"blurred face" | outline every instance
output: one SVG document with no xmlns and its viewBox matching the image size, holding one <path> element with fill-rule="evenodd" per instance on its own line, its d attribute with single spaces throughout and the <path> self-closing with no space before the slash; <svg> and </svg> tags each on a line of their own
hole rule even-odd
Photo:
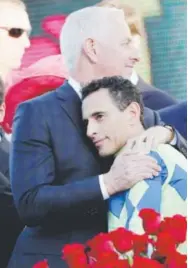
<svg viewBox="0 0 188 268">
<path fill-rule="evenodd" d="M 3 121 L 5 113 L 5 103 L 4 103 L 0 105 L 0 123 Z"/>
<path fill-rule="evenodd" d="M 83 118 L 87 126 L 87 135 L 92 141 L 95 145 L 100 155 L 103 156 L 113 155 L 119 151 L 125 144 L 127 140 L 131 137 L 132 130 L 132 126 L 136 120 L 139 121 L 139 115 L 135 112 L 134 103 L 130 104 L 124 111 L 120 111 L 113 100 L 109 94 L 107 89 L 102 89 L 98 91 L 93 93 L 92 93 L 83 100 L 82 108 Z"/>
<path fill-rule="evenodd" d="M 25 49 L 30 46 L 29 35 L 31 28 L 27 12 L 22 8 L 18 6 L 8 3 L 0 3 L 0 66 L 8 70 L 14 69 L 20 67 L 22 58 L 25 52 Z"/>
<path fill-rule="evenodd" d="M 140 59 L 141 57 L 141 36 L 138 34 L 133 34 L 132 36 L 132 40 L 134 45 L 137 50 L 137 52 Z"/>
<path fill-rule="evenodd" d="M 132 39 L 131 33 L 129 28 L 125 21 L 124 16 L 117 17 L 111 18 L 111 22 L 106 30 L 104 42 L 100 42 L 96 40 L 94 41 L 95 53 L 96 53 L 95 57 L 95 67 L 98 71 L 98 76 L 102 77 L 107 76 L 115 76 L 113 75 L 121 76 L 125 78 L 130 78 L 132 72 L 135 65 L 139 60 L 139 52 Z"/>
</svg>

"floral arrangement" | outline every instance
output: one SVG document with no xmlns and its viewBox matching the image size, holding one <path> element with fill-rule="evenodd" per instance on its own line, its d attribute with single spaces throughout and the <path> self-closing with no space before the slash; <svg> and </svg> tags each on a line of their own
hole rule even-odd
<svg viewBox="0 0 188 268">
<path fill-rule="evenodd" d="M 108 233 L 101 233 L 85 243 L 85 245 L 81 244 L 68 244 L 63 247 L 62 252 L 62 259 L 65 260 L 69 268 L 139 268 L 143 267 L 148 268 L 186 268 L 187 266 L 186 262 L 187 257 L 179 252 L 178 251 L 178 246 L 186 241 L 187 224 L 186 217 L 179 215 L 175 215 L 172 217 L 167 217 L 162 220 L 160 214 L 151 209 L 142 209 L 139 214 L 139 216 L 142 220 L 143 226 L 145 233 L 141 235 L 132 232 L 124 228 L 119 228 Z M 49 268 L 47 260 L 44 260 L 34 265 L 33 268 Z"/>
</svg>

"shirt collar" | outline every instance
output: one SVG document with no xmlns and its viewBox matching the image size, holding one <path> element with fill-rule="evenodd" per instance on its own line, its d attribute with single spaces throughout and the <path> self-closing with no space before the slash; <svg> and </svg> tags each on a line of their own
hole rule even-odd
<svg viewBox="0 0 188 268">
<path fill-rule="evenodd" d="M 130 78 L 130 82 L 131 81 L 133 85 L 137 85 L 139 77 L 138 79 L 138 77 L 137 73 L 133 70 L 132 74 Z"/>
<path fill-rule="evenodd" d="M 70 76 L 68 82 L 69 84 L 75 91 L 78 95 L 80 99 L 82 98 L 82 94 L 81 89 L 82 91 L 81 85 L 75 80 L 71 77 Z"/>
<path fill-rule="evenodd" d="M 82 94 L 81 90 L 82 90 L 80 83 L 79 83 L 71 77 L 69 77 L 68 82 L 70 85 L 75 91 L 78 95 L 80 99 L 82 98 Z M 138 76 L 136 72 L 134 71 L 133 71 L 131 76 L 129 80 L 131 81 L 133 85 L 137 85 L 138 81 Z"/>
</svg>

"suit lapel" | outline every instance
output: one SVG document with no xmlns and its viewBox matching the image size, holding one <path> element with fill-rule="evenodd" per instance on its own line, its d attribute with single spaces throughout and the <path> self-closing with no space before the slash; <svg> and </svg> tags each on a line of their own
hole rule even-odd
<svg viewBox="0 0 188 268">
<path fill-rule="evenodd" d="M 147 90 L 147 87 L 145 83 L 140 76 L 139 78 L 138 76 L 138 80 L 137 85 L 136 85 L 140 92 L 143 92 Z"/>
<path fill-rule="evenodd" d="M 84 125 L 82 121 L 81 106 L 81 101 L 79 97 L 75 91 L 68 83 L 69 82 L 65 82 L 61 87 L 56 90 L 57 96 L 57 97 L 60 101 L 60 104 L 61 106 L 67 114 L 79 132 L 83 134 L 84 132 Z"/>
<path fill-rule="evenodd" d="M 138 79 L 139 78 L 136 87 L 137 85 L 137 87 L 141 93 L 145 92 L 146 91 L 151 91 L 156 90 L 156 88 L 150 84 L 146 83 L 139 75 Z"/>
</svg>

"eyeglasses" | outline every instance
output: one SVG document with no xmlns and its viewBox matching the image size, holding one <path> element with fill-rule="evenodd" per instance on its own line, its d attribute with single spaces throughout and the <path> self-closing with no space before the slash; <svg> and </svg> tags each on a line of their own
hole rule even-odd
<svg viewBox="0 0 188 268">
<path fill-rule="evenodd" d="M 18 38 L 22 36 L 25 31 L 28 36 L 30 35 L 30 31 L 25 30 L 20 28 L 15 28 L 1 27 L 0 25 L 0 29 L 6 30 L 8 33 L 10 37 L 14 38 Z"/>
</svg>

